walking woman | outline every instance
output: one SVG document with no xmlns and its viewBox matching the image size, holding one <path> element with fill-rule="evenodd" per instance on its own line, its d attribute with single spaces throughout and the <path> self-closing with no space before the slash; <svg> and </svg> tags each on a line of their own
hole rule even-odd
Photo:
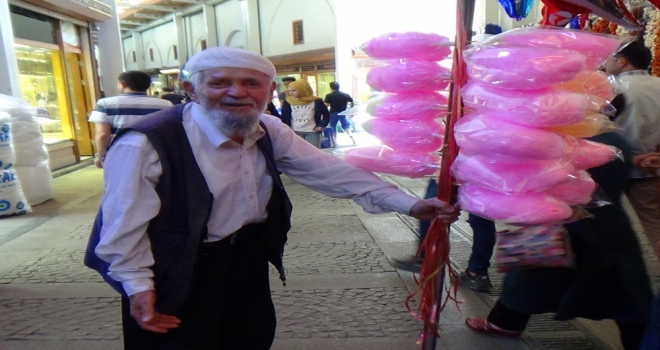
<svg viewBox="0 0 660 350">
<path fill-rule="evenodd" d="M 282 120 L 292 128 L 295 133 L 316 147 L 320 149 L 321 134 L 330 121 L 330 115 L 328 110 L 321 98 L 313 95 L 313 91 L 307 80 L 297 80 L 289 84 L 287 88 L 288 95 L 282 106 Z"/>
</svg>

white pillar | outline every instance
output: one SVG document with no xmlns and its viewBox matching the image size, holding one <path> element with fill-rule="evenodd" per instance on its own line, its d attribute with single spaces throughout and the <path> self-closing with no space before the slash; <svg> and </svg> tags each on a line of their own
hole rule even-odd
<svg viewBox="0 0 660 350">
<path fill-rule="evenodd" d="M 134 43 L 134 51 L 136 55 L 137 70 L 143 70 L 145 67 L 145 60 L 144 47 L 141 33 L 136 31 L 132 31 L 132 36 Z"/>
<path fill-rule="evenodd" d="M 261 25 L 259 19 L 259 11 L 258 0 L 246 0 L 248 1 L 242 1 L 241 7 L 242 5 L 245 20 L 246 36 L 246 49 L 261 54 Z"/>
<path fill-rule="evenodd" d="M 0 93 L 17 97 L 21 97 L 19 78 L 19 73 L 17 61 L 15 53 L 13 31 L 11 22 L 9 5 L 7 0 L 0 0 L 0 83 Z"/>
<path fill-rule="evenodd" d="M 98 57 L 100 72 L 102 78 L 101 87 L 106 97 L 118 95 L 117 78 L 125 69 L 124 64 L 123 48 L 119 23 L 119 18 L 116 9 L 116 4 L 114 0 L 100 0 L 105 4 L 111 7 L 112 18 L 104 22 L 100 22 L 96 23 L 98 29 L 97 38 L 99 57 Z"/>
<path fill-rule="evenodd" d="M 186 40 L 185 25 L 184 18 L 182 14 L 177 14 L 174 18 L 174 22 L 177 38 L 178 67 L 183 67 L 188 59 L 188 52 Z"/>
<path fill-rule="evenodd" d="M 215 16 L 214 6 L 205 4 L 203 7 L 203 14 L 205 22 L 206 36 L 206 41 L 207 47 L 215 47 L 219 46 L 218 42 L 217 33 L 216 21 Z"/>
</svg>

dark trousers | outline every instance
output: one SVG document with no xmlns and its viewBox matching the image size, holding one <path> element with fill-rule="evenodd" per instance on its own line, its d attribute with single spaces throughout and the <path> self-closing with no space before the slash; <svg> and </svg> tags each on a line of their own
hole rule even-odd
<svg viewBox="0 0 660 350">
<path fill-rule="evenodd" d="M 518 312 L 502 304 L 498 301 L 488 315 L 488 321 L 494 325 L 505 330 L 521 332 L 525 330 L 531 315 Z M 638 350 L 641 345 L 643 336 L 646 329 L 647 325 L 616 321 L 618 327 L 620 331 L 620 340 L 625 350 Z"/>
<path fill-rule="evenodd" d="M 241 231 L 231 244 L 231 236 L 220 241 L 203 245 L 201 258 L 195 284 L 188 302 L 180 316 L 182 322 L 178 329 L 171 330 L 165 335 L 142 330 L 130 315 L 128 299 L 122 300 L 122 313 L 125 349 L 132 350 L 268 350 L 274 339 L 276 323 L 275 312 L 270 293 L 268 264 L 261 242 L 257 241 L 255 235 Z"/>
<path fill-rule="evenodd" d="M 490 220 L 471 214 L 469 214 L 468 222 L 473 230 L 473 239 L 472 252 L 469 259 L 468 266 L 469 271 L 482 274 L 487 274 L 496 241 L 496 231 L 494 222 Z M 427 187 L 424 199 L 436 198 L 438 191 L 438 183 L 432 178 Z M 430 226 L 430 221 L 420 220 L 419 226 L 420 228 L 420 242 L 423 241 Z"/>
</svg>

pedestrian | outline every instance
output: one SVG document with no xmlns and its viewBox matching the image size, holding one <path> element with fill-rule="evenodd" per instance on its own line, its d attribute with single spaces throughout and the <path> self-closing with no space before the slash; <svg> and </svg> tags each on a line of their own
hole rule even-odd
<svg viewBox="0 0 660 350">
<path fill-rule="evenodd" d="M 621 47 L 614 55 L 608 58 L 605 64 L 606 72 L 617 76 L 627 88 L 619 97 L 624 107 L 613 121 L 620 127 L 619 133 L 631 144 L 633 155 L 637 158 L 656 152 L 660 146 L 660 112 L 660 78 L 649 75 L 647 71 L 652 58 L 651 51 L 638 41 L 633 41 Z M 637 166 L 631 170 L 629 184 L 625 192 L 644 229 L 645 234 L 653 247 L 657 247 L 660 240 L 660 200 L 658 200 L 660 181 L 657 170 L 653 171 Z"/>
<path fill-rule="evenodd" d="M 268 261 L 274 262 L 281 273 L 281 255 L 290 222 L 290 203 L 277 172 L 281 171 L 292 179 L 324 194 L 339 198 L 351 198 L 369 213 L 399 212 L 421 219 L 457 220 L 458 212 L 454 207 L 437 199 L 419 200 L 404 193 L 370 173 L 320 151 L 299 137 L 278 119 L 263 112 L 275 88 L 275 68 L 268 59 L 251 51 L 227 47 L 213 47 L 196 54 L 185 64 L 191 78 L 182 85 L 194 102 L 155 113 L 151 118 L 120 132 L 108 152 L 105 171 L 105 192 L 86 254 L 86 264 L 100 271 L 106 280 L 122 294 L 122 316 L 125 348 L 130 350 L 229 349 L 265 350 L 270 348 L 275 334 L 276 317 L 270 289 Z"/>
<path fill-rule="evenodd" d="M 151 78 L 148 74 L 138 71 L 127 71 L 118 76 L 118 85 L 121 95 L 99 99 L 88 120 L 95 123 L 95 144 L 97 152 L 95 156 L 95 165 L 102 169 L 107 150 L 113 136 L 121 129 L 144 118 L 149 114 L 173 106 L 170 101 L 154 98 L 147 95 L 147 91 L 151 84 Z"/>
<path fill-rule="evenodd" d="M 488 292 L 492 286 L 488 271 L 490 267 L 490 263 L 496 241 L 496 230 L 495 223 L 490 220 L 470 213 L 467 220 L 473 232 L 473 240 L 471 253 L 466 270 L 459 275 L 459 284 L 479 292 Z M 422 251 L 419 256 L 416 255 L 404 258 L 390 258 L 391 266 L 401 270 L 419 273 L 423 265 L 424 252 Z M 438 191 L 438 184 L 434 179 L 430 179 L 428 184 L 424 198 L 436 198 Z M 420 232 L 419 245 L 424 240 L 430 227 L 430 221 L 424 220 L 420 220 L 419 225 L 419 234 Z"/>
<path fill-rule="evenodd" d="M 313 95 L 313 91 L 307 80 L 299 80 L 290 83 L 287 88 L 288 94 L 286 100 L 282 106 L 282 121 L 291 126 L 295 133 L 317 148 L 321 148 L 321 134 L 330 121 L 330 115 L 328 110 L 321 98 Z"/>
<path fill-rule="evenodd" d="M 487 318 L 467 318 L 466 323 L 467 327 L 477 332 L 505 337 L 519 337 L 526 328 L 531 315 L 553 312 L 556 320 L 569 320 L 578 317 L 596 320 L 610 319 L 615 321 L 620 331 L 621 342 L 626 350 L 638 350 L 650 316 L 652 296 L 650 282 L 636 235 L 620 201 L 632 164 L 631 147 L 621 135 L 612 132 L 599 135 L 590 140 L 614 146 L 621 150 L 625 160 L 617 159 L 607 164 L 588 170 L 594 180 L 606 194 L 612 204 L 599 207 L 592 207 L 585 209 L 593 216 L 565 225 L 575 256 L 575 268 L 539 268 L 510 272 L 506 274 L 500 297 L 489 314 Z"/>
<path fill-rule="evenodd" d="M 185 99 L 185 97 L 175 92 L 174 88 L 168 87 L 162 88 L 164 93 L 160 95 L 160 98 L 163 99 L 170 101 L 173 105 L 175 105 L 183 103 Z"/>
<path fill-rule="evenodd" d="M 351 123 L 346 115 L 338 115 L 347 109 L 347 105 L 351 109 L 354 105 L 353 99 L 349 94 L 339 91 L 340 85 L 335 81 L 329 83 L 332 92 L 326 95 L 324 101 L 326 105 L 330 108 L 330 127 L 332 130 L 332 136 L 334 140 L 334 144 L 337 144 L 337 125 L 340 124 L 342 129 L 349 137 L 354 145 L 356 144 L 351 132 Z"/>
<path fill-rule="evenodd" d="M 296 81 L 296 77 L 286 76 L 281 79 L 282 83 L 284 86 L 284 90 L 278 94 L 278 99 L 280 103 L 280 107 L 284 104 L 284 100 L 285 101 L 288 94 L 287 90 L 290 83 Z"/>
</svg>

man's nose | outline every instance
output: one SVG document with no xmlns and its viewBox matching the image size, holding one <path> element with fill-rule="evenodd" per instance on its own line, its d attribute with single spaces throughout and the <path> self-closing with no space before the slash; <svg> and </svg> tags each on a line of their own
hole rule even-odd
<svg viewBox="0 0 660 350">
<path fill-rule="evenodd" d="M 228 94 L 232 96 L 244 96 L 247 94 L 247 90 L 245 87 L 238 83 L 233 83 L 228 90 Z"/>
</svg>

